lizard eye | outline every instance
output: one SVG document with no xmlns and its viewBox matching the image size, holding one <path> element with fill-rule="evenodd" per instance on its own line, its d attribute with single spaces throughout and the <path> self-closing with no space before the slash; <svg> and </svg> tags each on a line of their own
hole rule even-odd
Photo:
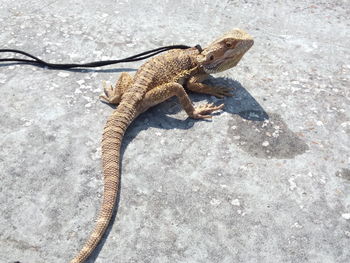
<svg viewBox="0 0 350 263">
<path fill-rule="evenodd" d="M 210 61 L 214 60 L 214 55 L 210 55 L 209 58 Z"/>
<path fill-rule="evenodd" d="M 234 42 L 226 42 L 225 44 L 227 48 L 235 48 L 235 46 L 236 46 L 238 42 L 236 41 L 232 41 Z"/>
</svg>

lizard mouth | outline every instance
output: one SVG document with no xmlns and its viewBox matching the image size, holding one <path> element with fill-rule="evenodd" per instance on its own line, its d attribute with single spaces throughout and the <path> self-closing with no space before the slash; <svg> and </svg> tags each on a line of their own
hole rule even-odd
<svg viewBox="0 0 350 263">
<path fill-rule="evenodd" d="M 215 73 L 220 72 L 233 67 L 236 66 L 244 54 L 244 53 L 238 56 L 236 55 L 226 57 L 217 61 L 214 63 L 203 65 L 203 67 L 206 73 L 211 74 Z"/>
</svg>

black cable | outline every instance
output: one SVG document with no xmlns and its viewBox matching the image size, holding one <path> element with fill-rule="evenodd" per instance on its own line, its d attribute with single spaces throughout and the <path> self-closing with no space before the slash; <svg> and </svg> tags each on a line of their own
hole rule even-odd
<svg viewBox="0 0 350 263">
<path fill-rule="evenodd" d="M 173 49 L 187 49 L 191 47 L 184 45 L 170 45 L 172 46 L 167 46 L 143 52 L 133 56 L 128 57 L 123 59 L 113 60 L 98 61 L 86 63 L 77 63 L 65 64 L 49 63 L 42 60 L 26 52 L 20 50 L 12 49 L 0 49 L 0 53 L 7 52 L 20 54 L 29 57 L 33 59 L 9 58 L 0 58 L 0 62 L 22 62 L 39 66 L 43 66 L 54 69 L 68 69 L 80 67 L 97 67 L 126 62 L 130 62 L 142 60 L 153 56 L 162 52 L 167 51 Z M 200 46 L 198 45 L 195 47 L 200 50 Z"/>
</svg>

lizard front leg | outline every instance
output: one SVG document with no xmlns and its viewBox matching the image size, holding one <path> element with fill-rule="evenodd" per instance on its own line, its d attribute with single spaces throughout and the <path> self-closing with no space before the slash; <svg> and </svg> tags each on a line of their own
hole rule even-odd
<svg viewBox="0 0 350 263">
<path fill-rule="evenodd" d="M 212 104 L 208 104 L 202 105 L 196 108 L 193 105 L 190 99 L 181 84 L 173 82 L 175 83 L 168 83 L 154 88 L 147 92 L 140 105 L 139 111 L 142 112 L 153 106 L 154 106 L 164 101 L 173 96 L 176 96 L 179 100 L 181 105 L 188 115 L 188 116 L 192 118 L 197 119 L 211 118 L 213 116 L 209 115 L 209 114 L 219 110 L 223 108 L 224 104 L 217 106 Z"/>
<path fill-rule="evenodd" d="M 111 84 L 108 88 L 105 81 L 104 83 L 103 81 L 104 94 L 100 95 L 100 99 L 105 102 L 112 104 L 119 104 L 121 100 L 122 96 L 127 89 L 132 85 L 133 81 L 133 80 L 132 76 L 125 72 L 122 72 L 117 82 L 114 87 Z"/>
<path fill-rule="evenodd" d="M 207 94 L 215 96 L 220 98 L 224 98 L 224 96 L 233 96 L 232 92 L 231 94 L 232 89 L 231 88 L 216 86 L 207 85 L 200 82 L 204 80 L 210 75 L 200 75 L 198 76 L 193 76 L 188 80 L 187 85 L 186 87 L 190 90 L 194 92 Z"/>
</svg>

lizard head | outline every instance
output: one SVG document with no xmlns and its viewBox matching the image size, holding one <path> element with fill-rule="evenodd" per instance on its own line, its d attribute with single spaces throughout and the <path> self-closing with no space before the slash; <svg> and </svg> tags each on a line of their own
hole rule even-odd
<svg viewBox="0 0 350 263">
<path fill-rule="evenodd" d="M 250 49 L 254 42 L 253 38 L 248 34 L 242 30 L 238 29 L 233 29 L 225 34 L 221 37 L 213 42 L 207 47 L 197 56 L 197 60 L 203 68 L 206 73 L 210 74 L 220 72 L 236 66 L 245 53 Z"/>
</svg>

